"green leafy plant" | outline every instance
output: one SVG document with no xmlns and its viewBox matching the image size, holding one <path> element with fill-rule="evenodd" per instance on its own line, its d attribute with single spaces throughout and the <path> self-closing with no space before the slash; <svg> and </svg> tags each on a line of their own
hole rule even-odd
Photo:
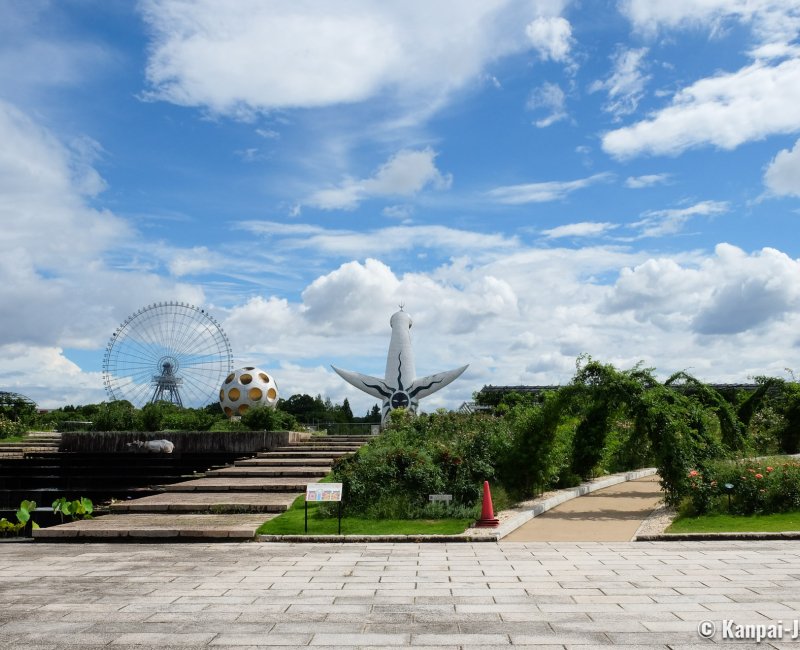
<svg viewBox="0 0 800 650">
<path fill-rule="evenodd" d="M 52 503 L 52 507 L 54 514 L 59 514 L 63 523 L 65 515 L 69 517 L 74 521 L 81 519 L 91 519 L 94 508 L 93 502 L 89 498 L 85 497 L 70 501 L 63 497 L 61 497 Z"/>
<path fill-rule="evenodd" d="M 16 523 L 11 522 L 4 518 L 0 518 L 0 536 L 19 536 L 29 522 L 32 529 L 38 529 L 39 527 L 31 518 L 32 513 L 36 510 L 37 504 L 33 501 L 27 500 L 23 500 L 20 505 L 15 514 L 17 521 Z"/>
</svg>

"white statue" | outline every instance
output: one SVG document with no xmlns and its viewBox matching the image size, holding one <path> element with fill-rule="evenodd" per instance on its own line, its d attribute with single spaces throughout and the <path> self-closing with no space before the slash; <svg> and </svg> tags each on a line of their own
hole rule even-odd
<svg viewBox="0 0 800 650">
<path fill-rule="evenodd" d="M 333 370 L 349 383 L 372 396 L 383 400 L 382 415 L 382 424 L 384 424 L 391 410 L 397 408 L 403 408 L 413 413 L 417 411 L 419 400 L 430 395 L 451 383 L 467 369 L 468 365 L 456 369 L 417 379 L 415 375 L 415 368 L 410 336 L 411 319 L 401 306 L 400 310 L 391 316 L 390 322 L 392 333 L 388 354 L 384 379 L 378 378 L 339 369 L 332 365 Z"/>
<path fill-rule="evenodd" d="M 130 451 L 150 453 L 162 453 L 171 454 L 174 449 L 174 443 L 165 439 L 160 440 L 136 441 L 126 443 L 126 445 Z"/>
</svg>

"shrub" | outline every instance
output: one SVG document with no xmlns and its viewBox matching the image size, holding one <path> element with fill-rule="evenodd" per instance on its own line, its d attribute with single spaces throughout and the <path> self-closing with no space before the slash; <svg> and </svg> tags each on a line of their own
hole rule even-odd
<svg viewBox="0 0 800 650">
<path fill-rule="evenodd" d="M 14 421 L 9 419 L 2 415 L 0 415 L 0 439 L 19 436 L 24 434 L 27 429 L 23 423 L 19 421 Z"/>
<path fill-rule="evenodd" d="M 800 510 L 800 462 L 783 458 L 771 458 L 754 461 L 728 461 L 710 462 L 703 471 L 693 469 L 689 474 L 689 487 L 687 495 L 694 511 L 700 514 L 708 512 L 722 512 L 728 509 L 728 492 L 730 492 L 730 512 L 742 515 L 767 514 Z M 733 487 L 729 490 L 725 489 L 726 484 Z"/>
<path fill-rule="evenodd" d="M 405 413 L 396 411 L 392 416 L 390 425 L 382 435 L 360 449 L 356 455 L 337 461 L 334 465 L 334 479 L 344 483 L 346 511 L 371 517 L 410 518 L 430 517 L 433 510 L 439 506 L 429 504 L 428 495 L 436 493 L 453 494 L 453 502 L 447 507 L 453 512 L 471 511 L 481 499 L 483 480 L 499 480 L 498 468 L 510 450 L 511 437 L 502 420 L 480 415 L 438 413 L 414 418 Z"/>
</svg>

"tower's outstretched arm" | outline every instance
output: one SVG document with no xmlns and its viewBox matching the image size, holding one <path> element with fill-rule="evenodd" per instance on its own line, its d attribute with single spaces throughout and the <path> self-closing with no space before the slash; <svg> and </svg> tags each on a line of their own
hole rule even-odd
<svg viewBox="0 0 800 650">
<path fill-rule="evenodd" d="M 334 366 L 331 366 L 334 371 L 346 381 L 355 387 L 363 391 L 372 396 L 385 401 L 392 395 L 393 391 L 384 380 L 374 377 L 354 372 L 340 369 Z"/>
<path fill-rule="evenodd" d="M 460 368 L 435 374 L 414 380 L 408 390 L 408 394 L 412 399 L 417 400 L 429 396 L 449 384 L 461 375 L 469 366 L 468 364 Z"/>
</svg>

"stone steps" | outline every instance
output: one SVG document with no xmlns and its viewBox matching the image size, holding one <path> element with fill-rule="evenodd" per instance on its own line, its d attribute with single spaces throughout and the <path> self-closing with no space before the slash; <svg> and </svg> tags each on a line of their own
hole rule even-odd
<svg viewBox="0 0 800 650">
<path fill-rule="evenodd" d="M 58 452 L 61 440 L 61 434 L 50 432 L 28 432 L 22 441 L 12 442 L 4 442 L 0 441 L 0 457 L 7 458 L 21 458 L 27 454 L 32 453 L 45 453 Z"/>
<path fill-rule="evenodd" d="M 110 508 L 112 513 L 160 513 L 164 512 L 217 514 L 253 512 L 264 513 L 278 513 L 286 511 L 299 494 L 295 493 L 241 492 L 232 493 L 221 493 L 193 492 L 195 493 L 165 493 L 137 499 L 123 501 L 112 504 Z"/>
<path fill-rule="evenodd" d="M 77 541 L 106 540 L 116 538 L 146 540 L 154 541 L 177 538 L 190 540 L 194 539 L 226 541 L 252 539 L 255 531 L 263 522 L 278 514 L 264 513 L 242 514 L 148 514 L 131 513 L 104 516 L 89 520 L 83 520 L 36 530 L 33 534 L 35 539 L 49 541 Z"/>
<path fill-rule="evenodd" d="M 309 481 L 302 478 L 288 477 L 242 477 L 226 478 L 213 477 L 190 480 L 162 487 L 168 492 L 224 492 L 239 491 L 252 492 L 256 491 L 279 492 L 304 492 Z"/>
<path fill-rule="evenodd" d="M 171 538 L 213 540 L 250 539 L 254 537 L 256 529 L 266 520 L 286 510 L 296 498 L 304 493 L 308 483 L 316 482 L 328 474 L 333 460 L 352 453 L 371 438 L 362 437 L 344 444 L 339 436 L 334 443 L 328 443 L 316 437 L 309 441 L 295 443 L 277 450 L 259 453 L 256 458 L 236 460 L 234 465 L 206 472 L 204 477 L 163 486 L 165 492 L 137 499 L 122 501 L 112 504 L 110 515 L 34 531 L 34 537 L 50 541 L 121 538 L 161 540 Z"/>
<path fill-rule="evenodd" d="M 256 458 L 290 458 L 295 459 L 318 458 L 336 458 L 350 454 L 352 451 L 304 451 L 297 450 L 293 451 L 260 452 Z"/>
<path fill-rule="evenodd" d="M 330 465 L 313 467 L 302 466 L 265 467 L 253 466 L 255 467 L 239 466 L 230 467 L 206 472 L 204 476 L 216 478 L 247 477 L 287 477 L 304 478 L 325 477 L 330 471 Z"/>
<path fill-rule="evenodd" d="M 254 458 L 234 461 L 234 467 L 288 467 L 298 465 L 297 460 L 292 458 L 277 458 L 264 457 L 260 458 Z M 310 467 L 325 467 L 329 469 L 331 465 L 330 459 L 326 458 L 304 458 L 302 464 L 303 466 Z"/>
</svg>

